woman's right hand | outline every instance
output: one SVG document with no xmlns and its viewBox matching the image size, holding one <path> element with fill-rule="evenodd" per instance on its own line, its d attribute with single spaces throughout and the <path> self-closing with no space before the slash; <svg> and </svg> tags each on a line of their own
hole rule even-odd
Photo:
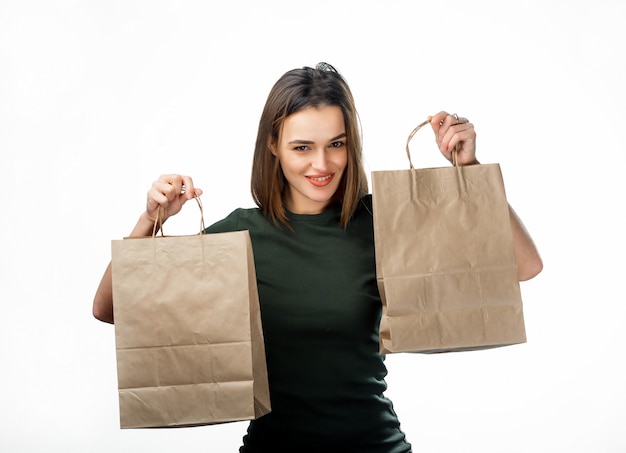
<svg viewBox="0 0 626 453">
<path fill-rule="evenodd" d="M 179 212 L 185 202 L 193 198 L 202 194 L 202 190 L 194 187 L 193 181 L 190 176 L 186 176 L 174 174 L 161 175 L 157 181 L 154 181 L 147 195 L 146 210 L 146 217 L 153 223 L 156 221 L 160 208 L 162 208 L 163 221 Z"/>
</svg>

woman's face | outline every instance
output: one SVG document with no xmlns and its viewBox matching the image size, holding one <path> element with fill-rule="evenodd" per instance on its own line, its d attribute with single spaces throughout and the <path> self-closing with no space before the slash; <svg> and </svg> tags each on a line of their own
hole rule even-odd
<svg viewBox="0 0 626 453">
<path fill-rule="evenodd" d="M 290 115 L 284 120 L 281 139 L 277 146 L 273 147 L 273 153 L 279 160 L 288 185 L 285 199 L 286 209 L 297 214 L 317 214 L 322 212 L 329 204 L 338 188 L 348 161 L 347 155 L 346 134 L 342 110 L 336 106 L 326 106 L 318 108 L 310 107 Z"/>
</svg>

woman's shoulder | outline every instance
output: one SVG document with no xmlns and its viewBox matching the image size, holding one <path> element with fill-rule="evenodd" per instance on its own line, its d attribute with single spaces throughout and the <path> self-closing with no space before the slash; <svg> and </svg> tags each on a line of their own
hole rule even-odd
<svg viewBox="0 0 626 453">
<path fill-rule="evenodd" d="M 360 231 L 369 234 L 373 231 L 373 221 L 372 198 L 370 194 L 366 194 L 360 198 L 348 225 L 348 229 L 354 232 Z"/>
<path fill-rule="evenodd" d="M 367 209 L 371 212 L 372 208 L 372 196 L 369 192 L 368 194 L 363 195 L 360 200 L 360 206 L 361 206 Z"/>
<path fill-rule="evenodd" d="M 372 194 L 366 194 L 361 197 L 357 206 L 355 210 L 355 216 L 363 216 L 363 215 L 371 217 L 373 214 Z"/>
<path fill-rule="evenodd" d="M 266 221 L 265 217 L 259 208 L 237 208 L 224 218 L 214 223 L 205 229 L 205 233 L 216 233 L 237 231 L 248 230 L 260 223 L 265 223 Z"/>
</svg>

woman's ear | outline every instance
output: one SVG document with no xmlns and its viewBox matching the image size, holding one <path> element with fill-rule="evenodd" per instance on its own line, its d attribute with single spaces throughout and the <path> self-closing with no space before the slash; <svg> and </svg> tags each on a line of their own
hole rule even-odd
<svg viewBox="0 0 626 453">
<path fill-rule="evenodd" d="M 276 156 L 277 156 L 277 150 L 276 141 L 272 138 L 271 137 L 268 141 L 268 147 L 273 155 Z"/>
</svg>

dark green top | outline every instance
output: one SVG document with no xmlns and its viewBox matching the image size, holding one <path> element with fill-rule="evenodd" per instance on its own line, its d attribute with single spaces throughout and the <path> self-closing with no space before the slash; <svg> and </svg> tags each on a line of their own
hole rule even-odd
<svg viewBox="0 0 626 453">
<path fill-rule="evenodd" d="M 288 213 L 289 222 L 294 231 L 275 228 L 259 209 L 238 209 L 206 230 L 210 233 L 249 230 L 253 248 L 265 342 L 272 411 L 250 424 L 241 452 L 290 451 L 301 453 L 309 451 L 322 452 L 398 453 L 410 451 L 390 401 L 384 397 L 386 368 L 378 351 L 378 326 L 381 314 L 381 303 L 376 283 L 371 196 L 366 196 L 346 230 L 340 224 L 340 207 L 336 206 L 318 215 L 300 215 Z"/>
</svg>

